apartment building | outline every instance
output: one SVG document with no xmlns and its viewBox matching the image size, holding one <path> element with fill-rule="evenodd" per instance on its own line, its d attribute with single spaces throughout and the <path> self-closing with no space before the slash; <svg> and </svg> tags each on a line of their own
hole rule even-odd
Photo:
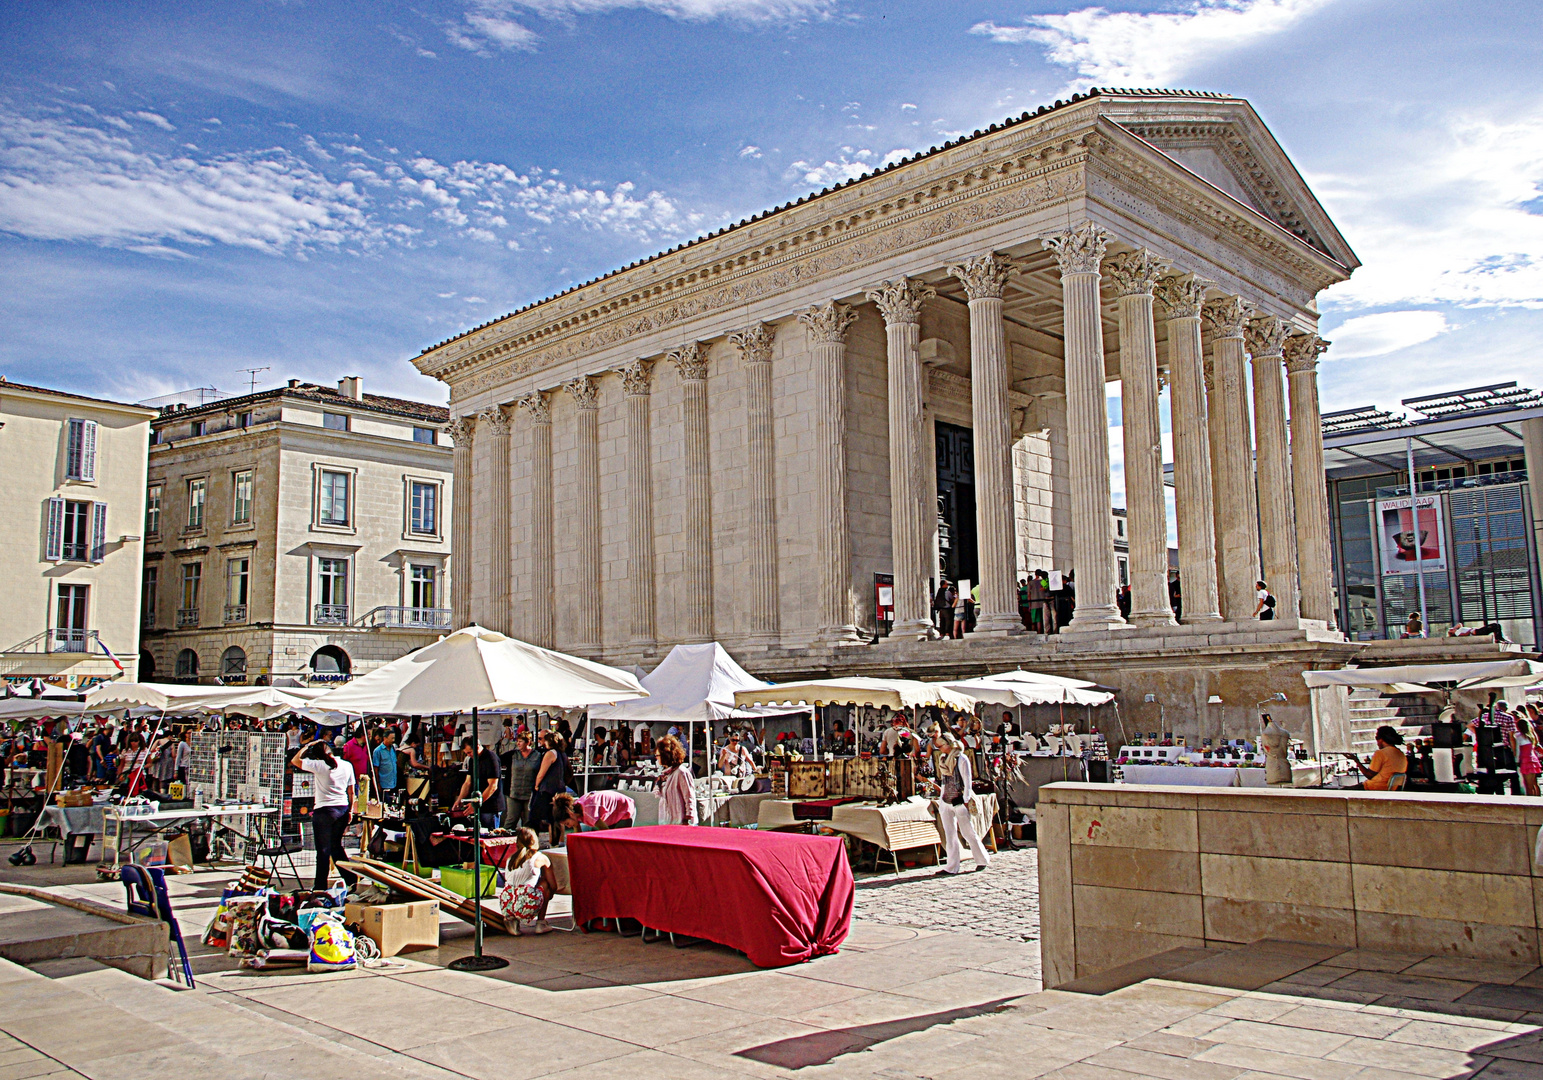
<svg viewBox="0 0 1543 1080">
<path fill-rule="evenodd" d="M 139 678 L 164 681 L 245 683 L 293 678 L 316 684 L 345 680 L 431 642 L 449 629 L 451 448 L 445 407 L 364 392 L 361 379 L 350 376 L 333 388 L 290 379 L 286 386 L 198 405 L 165 407 L 154 421 L 145 502 L 143 646 L 139 659 Z"/>
<path fill-rule="evenodd" d="M 0 376 L 0 470 L 10 499 L 6 514 L 0 516 L 0 585 L 5 591 L 0 616 L 0 675 L 13 684 L 37 679 L 73 690 L 118 676 L 120 662 L 131 671 L 139 646 L 139 597 L 148 446 L 153 409 L 6 381 Z"/>
</svg>

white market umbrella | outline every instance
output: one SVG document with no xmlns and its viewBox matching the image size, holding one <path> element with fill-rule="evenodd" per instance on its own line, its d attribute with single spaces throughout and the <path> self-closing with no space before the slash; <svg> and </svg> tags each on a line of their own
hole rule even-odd
<svg viewBox="0 0 1543 1080">
<path fill-rule="evenodd" d="M 927 706 L 946 707 L 965 712 L 972 711 L 976 703 L 975 697 L 938 683 L 913 680 L 851 677 L 845 678 L 778 684 L 763 689 L 739 691 L 733 697 L 740 706 L 761 705 L 840 705 L 855 704 L 889 708 L 893 711 Z"/>
<path fill-rule="evenodd" d="M 0 720 L 19 721 L 33 719 L 51 719 L 63 717 L 77 717 L 85 715 L 88 711 L 83 703 L 76 701 L 22 698 L 0 700 Z"/>
<path fill-rule="evenodd" d="M 1306 671 L 1301 674 L 1309 689 L 1336 686 L 1380 688 L 1394 692 L 1431 692 L 1436 690 L 1432 683 L 1455 683 L 1459 689 L 1533 685 L 1543 681 L 1543 664 L 1523 659 L 1463 663 L 1425 664 Z"/>
<path fill-rule="evenodd" d="M 948 688 L 971 696 L 989 705 L 1007 707 L 1022 705 L 1063 704 L 1093 706 L 1104 705 L 1113 700 L 1114 694 L 1086 681 L 1025 671 L 1020 669 L 972 679 L 944 683 Z"/>
</svg>

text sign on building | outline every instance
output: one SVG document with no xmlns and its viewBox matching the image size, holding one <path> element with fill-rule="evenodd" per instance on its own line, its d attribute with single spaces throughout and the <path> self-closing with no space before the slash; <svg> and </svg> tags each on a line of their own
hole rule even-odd
<svg viewBox="0 0 1543 1080">
<path fill-rule="evenodd" d="M 1376 503 L 1382 573 L 1384 577 L 1416 573 L 1417 569 L 1427 572 L 1444 572 L 1446 568 L 1446 551 L 1440 495 L 1433 494 L 1381 500 Z"/>
</svg>

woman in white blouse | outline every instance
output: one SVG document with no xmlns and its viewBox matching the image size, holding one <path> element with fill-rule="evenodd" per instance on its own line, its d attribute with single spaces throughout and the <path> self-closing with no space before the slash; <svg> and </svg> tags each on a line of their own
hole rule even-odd
<svg viewBox="0 0 1543 1080">
<path fill-rule="evenodd" d="M 698 822 L 691 769 L 681 742 L 675 736 L 666 736 L 656 744 L 656 756 L 664 772 L 656 781 L 659 792 L 658 821 L 662 825 L 694 825 Z"/>
</svg>

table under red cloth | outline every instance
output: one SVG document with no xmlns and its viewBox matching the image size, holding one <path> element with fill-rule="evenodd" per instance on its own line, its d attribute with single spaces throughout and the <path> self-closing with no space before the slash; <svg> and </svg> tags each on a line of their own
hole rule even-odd
<svg viewBox="0 0 1543 1080">
<path fill-rule="evenodd" d="M 700 938 L 741 950 L 759 967 L 784 966 L 835 952 L 849 931 L 855 887 L 842 838 L 736 829 L 683 826 L 655 826 L 568 835 L 567 844 L 576 926 L 602 918 L 634 918 L 651 929 Z"/>
</svg>

